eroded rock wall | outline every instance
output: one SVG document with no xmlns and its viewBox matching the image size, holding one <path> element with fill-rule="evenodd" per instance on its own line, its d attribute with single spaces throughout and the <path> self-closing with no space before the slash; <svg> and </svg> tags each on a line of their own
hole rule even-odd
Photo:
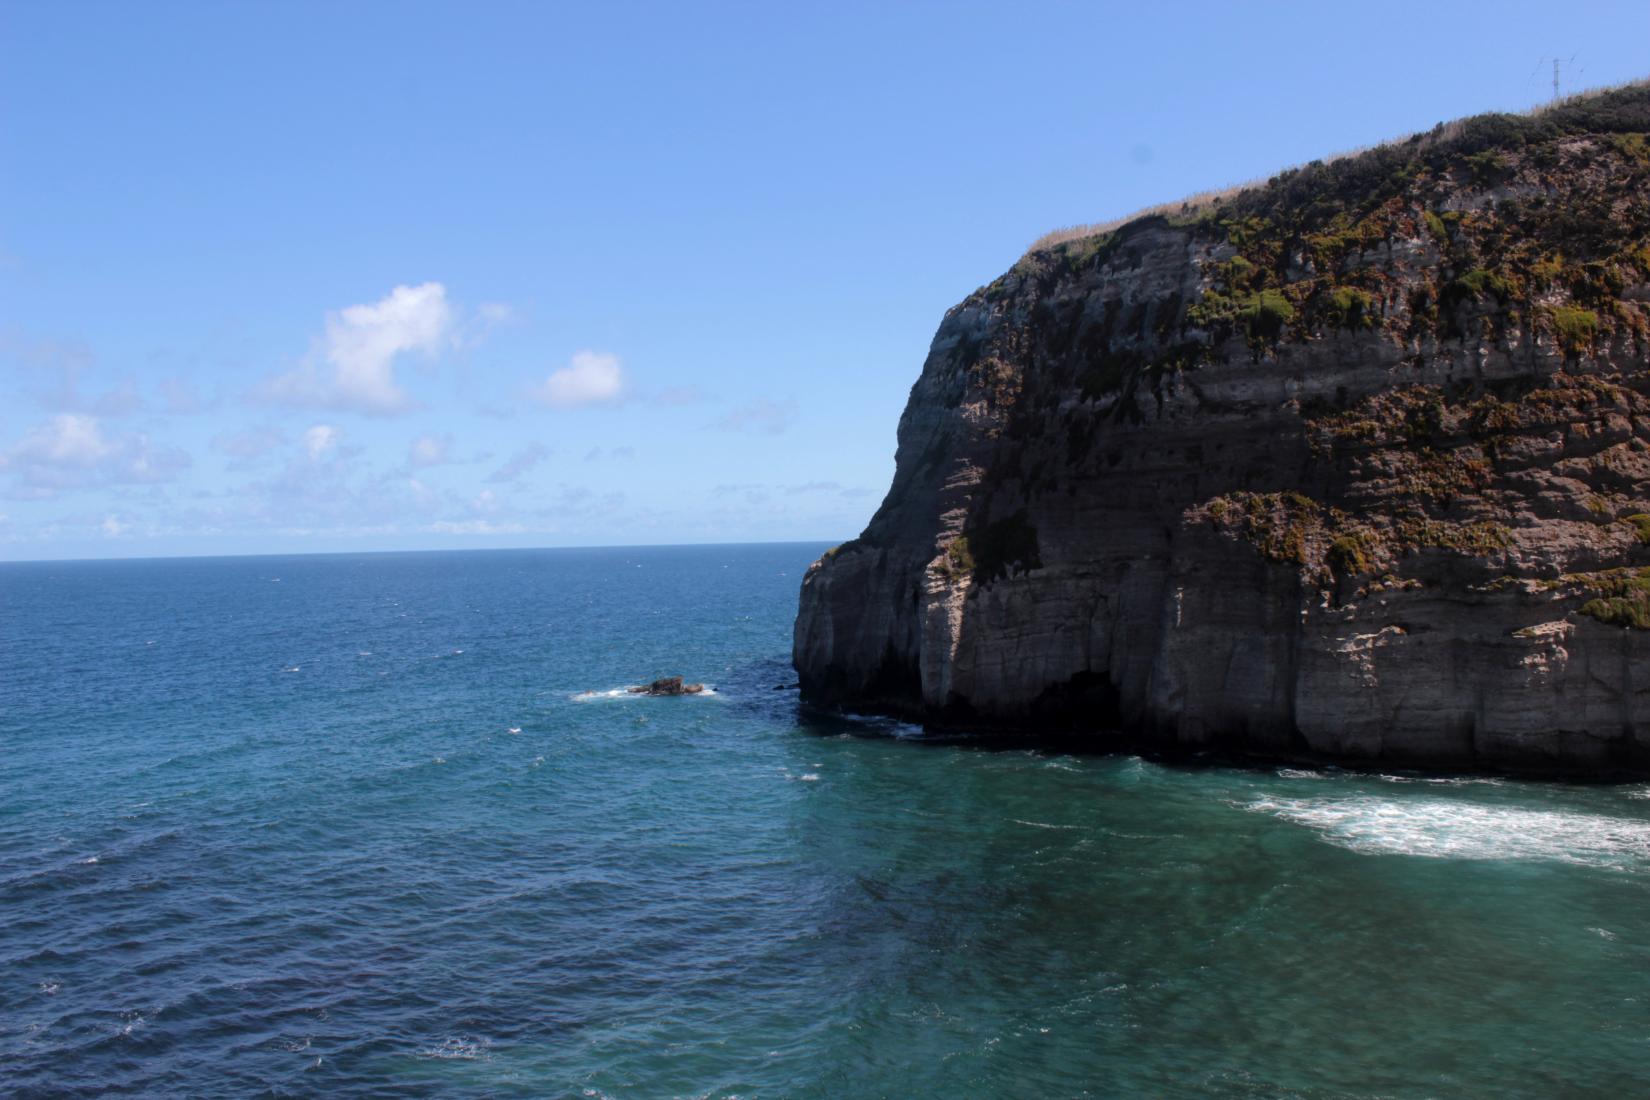
<svg viewBox="0 0 1650 1100">
<path fill-rule="evenodd" d="M 804 580 L 793 653 L 806 698 L 822 704 L 890 711 L 941 724 L 1070 729 L 1108 739 L 1407 764 L 1597 771 L 1650 767 L 1650 526 L 1650 151 L 1621 135 L 1650 125 L 1650 96 L 1635 89 L 1601 134 L 1562 124 L 1512 143 L 1500 131 L 1418 139 L 1365 163 L 1315 168 L 1214 209 L 1149 219 L 1038 251 L 946 314 L 901 421 L 894 485 L 864 534 L 818 561 Z"/>
</svg>

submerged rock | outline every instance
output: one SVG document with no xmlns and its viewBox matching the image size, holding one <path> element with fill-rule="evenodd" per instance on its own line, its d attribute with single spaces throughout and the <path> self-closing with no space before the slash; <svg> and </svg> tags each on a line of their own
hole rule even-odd
<svg viewBox="0 0 1650 1100">
<path fill-rule="evenodd" d="M 1374 763 L 1590 772 L 1650 769 L 1650 149 L 1650 87 L 1640 85 L 1581 99 L 1535 116 L 1485 116 L 1326 164 L 1316 163 L 1219 200 L 1040 245 L 945 316 L 901 420 L 894 485 L 863 534 L 817 561 L 804 579 L 792 653 L 806 700 L 949 725 L 1082 732 L 1097 746 L 1142 744 Z"/>
<path fill-rule="evenodd" d="M 673 676 L 655 680 L 647 685 L 628 688 L 628 693 L 655 696 L 672 696 L 698 694 L 704 690 L 704 685 L 700 683 L 686 684 L 681 676 Z"/>
</svg>

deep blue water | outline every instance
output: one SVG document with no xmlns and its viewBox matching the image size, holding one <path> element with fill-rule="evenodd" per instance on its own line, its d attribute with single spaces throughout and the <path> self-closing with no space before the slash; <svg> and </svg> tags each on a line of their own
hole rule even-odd
<svg viewBox="0 0 1650 1100">
<path fill-rule="evenodd" d="M 892 724 L 809 717 L 789 689 L 789 634 L 800 576 L 820 545 L 0 565 L 0 1092 L 10 1095 L 565 1096 L 1623 1096 L 1650 1090 L 1650 789 L 1181 766 L 926 740 Z M 598 695 L 671 672 L 710 682 L 716 693 L 682 700 Z"/>
</svg>

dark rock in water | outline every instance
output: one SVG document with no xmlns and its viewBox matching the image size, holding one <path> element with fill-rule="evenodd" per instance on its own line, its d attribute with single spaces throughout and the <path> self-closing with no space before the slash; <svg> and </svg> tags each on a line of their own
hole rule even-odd
<svg viewBox="0 0 1650 1100">
<path fill-rule="evenodd" d="M 705 690 L 702 683 L 685 684 L 682 676 L 674 676 L 655 680 L 648 685 L 628 688 L 629 693 L 656 696 L 673 696 L 697 694 Z"/>
<path fill-rule="evenodd" d="M 1534 117 L 1488 116 L 1325 164 L 1315 163 L 1225 198 L 1039 243 L 1008 272 L 946 314 L 902 417 L 893 487 L 862 535 L 825 555 L 803 580 L 793 653 L 805 701 L 953 726 L 1078 732 L 1097 748 L 1145 745 L 1381 764 L 1593 773 L 1650 771 L 1650 246 L 1650 165 L 1637 134 L 1650 130 L 1650 85 L 1582 98 Z"/>
</svg>

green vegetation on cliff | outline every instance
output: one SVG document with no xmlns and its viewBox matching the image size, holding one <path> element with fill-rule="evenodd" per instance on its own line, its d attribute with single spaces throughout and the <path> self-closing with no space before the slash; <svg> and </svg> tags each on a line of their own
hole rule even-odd
<svg viewBox="0 0 1650 1100">
<path fill-rule="evenodd" d="M 1623 293 L 1650 276 L 1650 83 L 1582 96 L 1528 115 L 1492 114 L 1469 118 L 1354 154 L 1290 169 L 1261 184 L 1164 207 L 1096 232 L 1066 231 L 1036 244 L 1008 274 L 983 290 L 988 301 L 1029 282 L 1041 288 L 1097 270 L 1129 250 L 1131 239 L 1155 226 L 1177 227 L 1227 253 L 1206 265 L 1206 288 L 1171 320 L 1155 319 L 1158 337 L 1216 349 L 1236 334 L 1258 355 L 1287 339 L 1302 340 L 1343 330 L 1393 326 L 1406 339 L 1546 338 L 1575 358 L 1622 334 L 1650 342 L 1650 303 Z M 1152 356 L 1137 351 L 1129 359 L 1130 336 L 1147 337 L 1138 318 L 1123 325 L 1096 361 L 1115 363 L 1085 384 L 1094 395 L 1124 389 Z M 1424 286 L 1401 286 L 1369 258 L 1421 240 L 1437 251 L 1437 262 Z M 1189 370 L 1201 357 L 1180 357 Z"/>
<path fill-rule="evenodd" d="M 1279 363 L 1299 393 L 1297 442 L 1313 466 L 1268 484 L 1252 472 L 1185 511 L 1345 598 L 1409 585 L 1440 559 L 1465 559 L 1451 569 L 1496 570 L 1543 555 L 1530 531 L 1556 519 L 1579 526 L 1565 534 L 1587 561 L 1607 564 L 1650 544 L 1650 429 L 1648 390 L 1606 366 L 1622 360 L 1650 361 L 1650 83 L 1584 96 L 1530 115 L 1485 114 L 1341 158 L 1284 171 L 1265 183 L 1164 208 L 1098 232 L 1061 234 L 1040 243 L 976 299 L 1005 320 L 996 343 L 972 335 L 957 351 L 983 401 L 1004 417 L 1005 457 L 988 464 L 971 516 L 941 570 L 983 585 L 1040 565 L 1035 494 L 1127 461 L 1125 449 L 1105 444 L 1125 425 L 1138 428 L 1233 392 L 1227 379 L 1246 364 Z M 1592 617 L 1638 625 L 1641 592 L 1576 590 Z M 1022 444 L 1047 429 L 1057 415 L 1067 469 L 1022 469 Z M 1336 375 L 1379 362 L 1346 385 L 1311 385 L 1313 373 Z M 1446 383 L 1421 380 L 1434 363 L 1469 364 Z M 1576 454 L 1560 475 L 1541 468 L 1560 452 Z M 1081 406 L 1064 409 L 1056 380 L 1067 380 Z M 1484 372 L 1485 359 L 1527 366 Z M 1516 503 L 1527 490 L 1544 493 L 1541 504 Z"/>
</svg>

